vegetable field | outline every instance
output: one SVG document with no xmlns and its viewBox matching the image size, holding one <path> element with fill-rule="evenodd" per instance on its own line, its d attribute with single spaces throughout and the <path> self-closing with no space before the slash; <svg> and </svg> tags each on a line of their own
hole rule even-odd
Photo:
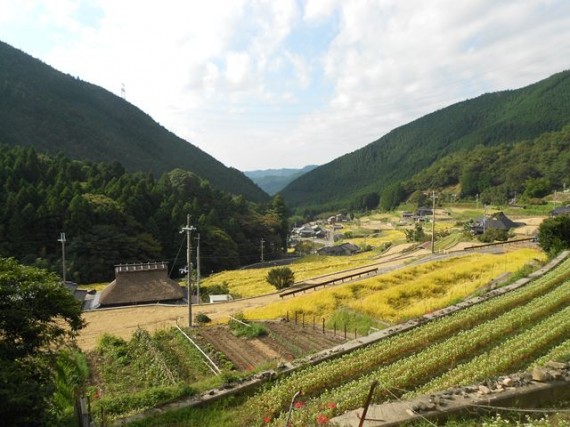
<svg viewBox="0 0 570 427">
<path fill-rule="evenodd" d="M 324 425 L 331 416 L 362 406 L 372 380 L 380 381 L 373 400 L 379 402 L 413 392 L 427 392 L 455 385 L 467 384 L 493 376 L 527 368 L 537 359 L 557 348 L 564 349 L 570 330 L 570 261 L 565 261 L 561 266 L 527 286 L 504 296 L 494 299 L 336 359 L 306 368 L 276 382 L 247 401 L 242 425 L 258 425 L 264 422 L 274 425 L 283 425 L 292 394 L 299 389 L 302 393 L 301 402 L 292 415 L 293 425 Z"/>
</svg>

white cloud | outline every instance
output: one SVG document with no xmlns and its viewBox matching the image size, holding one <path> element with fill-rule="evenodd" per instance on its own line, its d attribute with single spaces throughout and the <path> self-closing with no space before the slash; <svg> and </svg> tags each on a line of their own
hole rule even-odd
<svg viewBox="0 0 570 427">
<path fill-rule="evenodd" d="M 308 163 L 322 163 L 366 145 L 397 126 L 444 106 L 485 92 L 524 86 L 570 66 L 570 2 L 563 0 L 528 0 L 522 1 L 390 0 L 232 0 L 140 2 L 108 0 L 0 0 L 0 38 L 38 57 L 61 70 L 104 87 L 118 95 L 124 82 L 128 100 L 146 111 L 159 122 L 227 164 L 242 169 L 303 166 Z"/>
</svg>

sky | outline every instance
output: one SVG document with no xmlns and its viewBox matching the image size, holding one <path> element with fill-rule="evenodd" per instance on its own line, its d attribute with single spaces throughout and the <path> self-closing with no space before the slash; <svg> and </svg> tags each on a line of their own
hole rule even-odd
<svg viewBox="0 0 570 427">
<path fill-rule="evenodd" d="M 298 168 L 311 164 L 323 164 L 369 144 L 395 128 L 438 109 L 489 92 L 522 87 L 570 68 L 570 0 L 179 0 L 0 0 L 0 39 L 63 72 L 102 87 L 136 105 L 168 129 L 227 165 L 243 171 L 276 168 Z"/>
</svg>

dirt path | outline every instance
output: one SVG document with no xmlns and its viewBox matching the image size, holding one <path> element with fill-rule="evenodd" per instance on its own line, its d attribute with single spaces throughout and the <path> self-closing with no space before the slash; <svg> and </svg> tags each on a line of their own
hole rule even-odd
<svg viewBox="0 0 570 427">
<path fill-rule="evenodd" d="M 98 337 L 105 333 L 109 333 L 123 338 L 128 339 L 138 327 L 151 331 L 170 328 L 175 325 L 178 318 L 181 325 L 187 325 L 188 313 L 188 306 L 178 306 L 150 305 L 89 311 L 83 313 L 83 317 L 87 323 L 77 340 L 79 346 L 85 350 L 93 349 L 96 345 Z M 193 316 L 199 313 L 207 314 L 213 321 L 225 319 L 229 316 L 247 308 L 263 306 L 279 299 L 278 294 L 269 294 L 263 296 L 224 303 L 193 305 Z"/>
</svg>

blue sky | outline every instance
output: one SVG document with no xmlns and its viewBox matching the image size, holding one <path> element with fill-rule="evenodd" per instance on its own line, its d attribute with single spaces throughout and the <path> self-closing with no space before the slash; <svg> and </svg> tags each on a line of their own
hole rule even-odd
<svg viewBox="0 0 570 427">
<path fill-rule="evenodd" d="M 232 167 L 242 170 L 300 167 L 309 164 L 323 164 L 370 143 L 396 127 L 445 106 L 492 91 L 517 88 L 570 68 L 570 1 L 564 0 L 254 0 L 164 0 L 160 2 L 119 0 L 0 0 L 0 39 L 69 74 L 101 86 L 120 96 L 124 84 L 127 100 L 148 113 L 162 125 Z"/>
</svg>

